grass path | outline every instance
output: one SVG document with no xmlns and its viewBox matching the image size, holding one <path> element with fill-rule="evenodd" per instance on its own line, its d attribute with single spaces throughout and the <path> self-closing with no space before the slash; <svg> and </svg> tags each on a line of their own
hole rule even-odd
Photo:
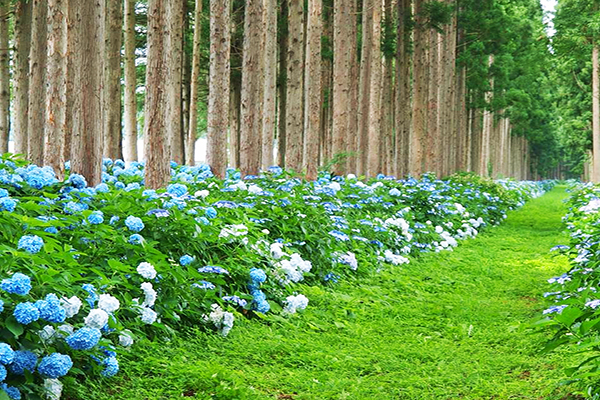
<svg viewBox="0 0 600 400">
<path fill-rule="evenodd" d="M 567 399 L 566 388 L 557 389 L 561 365 L 571 364 L 565 355 L 540 356 L 536 352 L 544 336 L 519 329 L 546 305 L 540 299 L 547 286 L 544 280 L 567 270 L 566 259 L 552 257 L 548 249 L 566 241 L 560 219 L 565 212 L 562 202 L 566 195 L 563 187 L 555 190 L 512 213 L 502 226 L 489 229 L 476 239 L 463 242 L 455 251 L 428 255 L 406 266 L 341 283 L 334 291 L 315 287 L 302 289 L 311 302 L 304 314 L 288 319 L 273 317 L 266 323 L 240 319 L 228 338 L 196 332 L 169 344 L 143 344 L 137 348 L 135 357 L 122 357 L 123 375 L 107 387 L 107 383 L 92 383 L 93 398 L 82 393 L 90 393 L 90 383 L 75 389 L 70 398 L 151 399 L 191 398 L 208 399 L 525 399 Z"/>
</svg>

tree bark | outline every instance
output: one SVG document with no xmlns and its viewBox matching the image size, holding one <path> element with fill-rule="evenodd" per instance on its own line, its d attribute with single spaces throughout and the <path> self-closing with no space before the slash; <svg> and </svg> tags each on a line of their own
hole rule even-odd
<svg viewBox="0 0 600 400">
<path fill-rule="evenodd" d="M 189 125 L 186 142 L 186 162 L 190 165 L 195 165 L 195 144 L 197 139 L 198 105 L 199 100 L 200 78 L 201 32 L 202 28 L 201 24 L 202 12 L 202 0 L 195 0 L 194 27 L 192 65 L 190 92 Z M 227 15 L 229 15 L 229 1 L 227 1 Z M 230 27 L 229 25 L 225 27 L 229 33 Z M 230 51 L 230 48 L 227 48 L 227 55 Z M 227 38 L 231 37 L 228 33 Z M 223 4 L 214 4 L 218 6 Z M 212 18 L 212 9 L 211 16 Z"/>
<path fill-rule="evenodd" d="M 318 157 L 321 122 L 321 47 L 322 25 L 322 0 L 309 0 L 308 5 L 306 60 L 305 66 L 306 118 L 304 137 L 304 144 L 303 167 L 307 180 L 313 180 L 317 178 Z"/>
<path fill-rule="evenodd" d="M 411 120 L 411 93 L 410 70 L 410 35 L 409 22 L 412 17 L 412 9 L 411 0 L 399 0 L 398 5 L 398 23 L 396 57 L 396 76 L 395 123 L 396 131 L 395 174 L 399 177 L 404 176 L 408 171 Z"/>
<path fill-rule="evenodd" d="M 44 165 L 51 166 L 61 180 L 64 170 L 64 143 L 66 132 L 66 117 L 67 113 L 66 104 L 67 87 L 66 83 L 67 79 L 67 7 L 66 0 L 48 0 L 48 25 L 47 84 L 45 121 Z"/>
<path fill-rule="evenodd" d="M 304 94 L 303 85 L 304 47 L 304 2 L 300 0 L 288 0 L 288 23 L 289 43 L 287 55 L 287 85 L 286 132 L 286 143 L 285 154 L 286 168 L 300 173 L 302 167 L 303 147 L 303 121 L 304 117 L 303 98 Z"/>
<path fill-rule="evenodd" d="M 47 0 L 33 0 L 32 7 L 32 30 L 31 47 L 29 61 L 29 93 L 28 116 L 28 149 L 29 161 L 40 166 L 43 162 L 44 131 L 45 115 L 46 75 L 47 43 Z"/>
<path fill-rule="evenodd" d="M 261 72 L 261 60 L 263 53 L 261 48 L 263 27 L 262 20 L 262 0 L 247 0 L 245 10 L 242 83 L 241 106 L 240 149 L 240 168 L 243 175 L 257 175 L 260 169 L 260 136 L 262 132 L 262 127 L 259 104 L 263 98 L 263 78 Z"/>
<path fill-rule="evenodd" d="M 124 159 L 129 162 L 138 160 L 137 141 L 138 141 L 137 128 L 137 99 L 136 94 L 137 84 L 136 67 L 135 62 L 136 58 L 135 53 L 136 46 L 135 27 L 136 23 L 135 6 L 136 0 L 125 0 L 124 7 L 124 80 L 124 148 Z"/>
<path fill-rule="evenodd" d="M 380 159 L 381 141 L 382 137 L 381 122 L 381 97 L 382 75 L 382 69 L 381 50 L 380 46 L 381 40 L 381 17 L 382 5 L 381 0 L 373 0 L 372 15 L 372 33 L 370 47 L 372 64 L 371 64 L 370 87 L 368 142 L 368 155 L 367 176 L 374 177 L 381 171 Z"/>
<path fill-rule="evenodd" d="M 414 33 L 413 74 L 413 100 L 412 129 L 410 145 L 410 151 L 409 172 L 414 176 L 419 177 L 423 171 L 424 150 L 426 135 L 425 129 L 426 125 L 426 109 L 427 91 L 425 71 L 426 53 L 426 41 L 428 37 L 428 32 L 425 28 L 425 22 L 423 0 L 415 0 L 415 29 Z"/>
<path fill-rule="evenodd" d="M 77 2 L 74 6 L 75 15 L 73 19 L 74 27 L 74 34 L 77 38 L 73 48 L 74 82 L 81 83 L 73 93 L 74 98 L 73 111 L 73 129 L 71 171 L 84 175 L 89 185 L 94 186 L 101 182 L 102 148 L 102 123 L 101 114 L 102 106 L 99 94 L 102 89 L 102 50 L 103 8 L 100 1 L 93 1 Z"/>
<path fill-rule="evenodd" d="M 14 131 L 15 153 L 24 155 L 28 159 L 28 136 L 27 132 L 28 116 L 29 90 L 29 55 L 31 42 L 32 20 L 32 1 L 19 0 L 16 5 L 15 10 L 14 41 L 15 52 L 14 69 Z"/>
<path fill-rule="evenodd" d="M 592 53 L 592 126 L 593 148 L 593 162 L 592 181 L 595 183 L 600 183 L 600 65 L 599 60 L 600 46 L 596 43 L 594 43 Z"/>
<path fill-rule="evenodd" d="M 0 153 L 8 152 L 9 135 L 10 125 L 10 73 L 9 60 L 10 56 L 9 51 L 9 25 L 10 5 L 9 0 L 1 0 L 0 3 Z"/>
<path fill-rule="evenodd" d="M 123 12 L 121 0 L 106 0 L 104 59 L 103 88 L 103 137 L 104 141 L 103 146 L 103 155 L 112 159 L 118 159 L 122 157 L 121 150 L 121 60 Z"/>
<path fill-rule="evenodd" d="M 210 80 L 208 114 L 207 153 L 207 162 L 216 176 L 224 179 L 227 166 L 227 133 L 229 118 L 230 63 L 230 7 L 229 0 L 212 0 L 211 8 L 210 30 L 211 34 L 210 47 Z"/>
<path fill-rule="evenodd" d="M 359 91 L 358 121 L 357 142 L 358 153 L 356 173 L 360 175 L 367 173 L 369 122 L 370 82 L 371 76 L 372 53 L 370 50 L 371 38 L 373 31 L 371 10 L 373 6 L 372 0 L 364 0 L 362 6 L 362 35 Z"/>
<path fill-rule="evenodd" d="M 286 131 L 287 124 L 286 120 L 287 98 L 287 55 L 289 44 L 289 37 L 287 24 L 288 4 L 288 0 L 281 0 L 281 15 L 282 19 L 281 24 L 282 28 L 279 37 L 279 87 L 278 114 L 277 137 L 277 145 L 278 151 L 277 162 L 280 167 L 285 167 Z"/>
<path fill-rule="evenodd" d="M 183 38 L 183 30 L 184 12 L 183 1 L 170 1 L 166 3 L 166 10 L 168 29 L 165 39 L 167 51 L 166 53 L 166 65 L 168 77 L 166 84 L 166 90 L 167 96 L 166 101 L 167 119 L 166 130 L 170 146 L 171 159 L 180 165 L 184 162 L 184 145 L 182 135 L 182 84 Z"/>
<path fill-rule="evenodd" d="M 273 165 L 273 143 L 275 131 L 276 119 L 277 69 L 277 0 L 264 0 L 265 26 L 264 67 L 264 83 L 262 133 L 262 168 L 265 169 Z"/>
<path fill-rule="evenodd" d="M 380 162 L 381 168 L 380 172 L 389 175 L 393 175 L 393 161 L 395 152 L 394 147 L 395 143 L 393 138 L 394 132 L 394 117 L 393 113 L 394 107 L 393 89 L 394 61 L 394 55 L 389 53 L 386 48 L 384 52 L 384 59 L 382 79 L 381 122 L 381 133 L 382 133 Z M 386 39 L 390 39 L 387 36 L 392 30 L 392 0 L 385 0 L 384 8 L 385 16 L 381 23 L 384 30 Z"/>
<path fill-rule="evenodd" d="M 359 124 L 357 112 L 359 105 L 359 61 L 357 52 L 358 48 L 357 37 L 357 0 L 350 0 L 349 5 L 349 47 L 350 77 L 349 80 L 349 107 L 348 116 L 347 139 L 347 149 L 350 154 L 347 165 L 348 172 L 356 172 L 357 168 L 357 155 L 359 151 L 358 144 L 358 128 Z"/>
<path fill-rule="evenodd" d="M 169 75 L 167 68 L 167 58 L 170 56 L 166 38 L 170 31 L 168 23 L 166 6 L 162 0 L 148 0 L 148 25 L 146 82 L 145 115 L 144 134 L 146 167 L 145 172 L 145 185 L 150 188 L 156 189 L 166 185 L 170 178 L 170 148 L 169 135 L 166 130 L 167 120 L 167 88 L 173 85 L 172 81 L 178 79 Z M 169 124 L 180 122 L 169 120 Z"/>
<path fill-rule="evenodd" d="M 351 68 L 350 61 L 352 56 L 350 47 L 351 31 L 350 18 L 354 17 L 350 13 L 350 4 L 352 0 L 336 0 L 334 3 L 334 44 L 333 83 L 333 92 L 332 105 L 333 109 L 332 142 L 332 153 L 334 157 L 347 151 L 348 132 L 350 115 L 349 101 L 350 89 L 350 78 Z M 338 175 L 343 175 L 346 171 L 346 160 L 344 159 L 335 165 L 334 169 L 334 173 Z"/>
<path fill-rule="evenodd" d="M 438 120 L 438 111 L 439 103 L 438 98 L 440 85 L 439 52 L 439 35 L 435 29 L 429 29 L 429 72 L 427 114 L 428 118 L 427 127 L 427 149 L 425 153 L 425 169 L 429 172 L 433 172 L 439 176 L 441 172 L 440 160 L 442 153 L 442 147 L 440 142 L 440 138 Z"/>
</svg>

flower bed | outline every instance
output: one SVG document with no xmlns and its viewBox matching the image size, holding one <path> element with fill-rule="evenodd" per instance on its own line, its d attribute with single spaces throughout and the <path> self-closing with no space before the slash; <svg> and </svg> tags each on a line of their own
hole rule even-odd
<svg viewBox="0 0 600 400">
<path fill-rule="evenodd" d="M 165 190 L 148 190 L 143 187 L 143 165 L 135 162 L 127 168 L 121 160 L 104 162 L 103 183 L 91 189 L 80 175 L 71 174 L 65 182 L 58 182 L 50 169 L 28 165 L 17 159 L 5 158 L 0 165 L 0 251 L 2 255 L 0 311 L 5 315 L 1 325 L 0 361 L 1 395 L 14 399 L 30 394 L 59 399 L 63 381 L 89 373 L 109 377 L 118 372 L 117 354 L 133 347 L 137 338 L 173 335 L 182 327 L 201 325 L 227 336 L 237 316 L 264 317 L 270 313 L 289 315 L 307 307 L 310 300 L 300 293 L 298 283 L 332 285 L 349 274 L 361 274 L 406 263 L 421 252 L 452 250 L 460 240 L 476 236 L 483 227 L 500 223 L 508 211 L 551 188 L 553 183 L 490 181 L 468 175 L 457 175 L 443 181 L 428 177 L 400 181 L 383 176 L 364 182 L 351 175 L 341 179 L 323 175 L 316 182 L 304 182 L 275 167 L 258 177 L 241 178 L 239 172 L 230 169 L 226 180 L 214 179 L 208 167 L 172 166 L 172 182 Z"/>
</svg>

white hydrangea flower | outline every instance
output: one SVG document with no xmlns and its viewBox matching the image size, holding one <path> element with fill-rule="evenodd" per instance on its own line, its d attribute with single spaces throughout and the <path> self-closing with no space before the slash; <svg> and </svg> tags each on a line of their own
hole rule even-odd
<svg viewBox="0 0 600 400">
<path fill-rule="evenodd" d="M 286 298 L 285 305 L 283 312 L 289 314 L 293 314 L 300 310 L 304 310 L 308 306 L 309 300 L 304 295 L 300 294 L 296 296 L 291 295 Z"/>
<path fill-rule="evenodd" d="M 60 299 L 60 304 L 65 310 L 66 314 L 66 318 L 71 318 L 79 313 L 82 303 L 80 299 L 76 296 L 72 296 L 71 298 L 64 297 Z"/>
<path fill-rule="evenodd" d="M 223 318 L 221 322 L 221 328 L 220 332 L 222 336 L 227 336 L 230 331 L 233 327 L 234 322 L 235 318 L 233 314 L 230 312 L 224 312 L 223 314 Z"/>
<path fill-rule="evenodd" d="M 44 379 L 44 388 L 47 400 L 60 400 L 62 393 L 63 386 L 61 382 L 57 379 Z"/>
<path fill-rule="evenodd" d="M 250 184 L 252 185 L 249 185 L 247 190 L 252 194 L 259 194 L 263 192 L 263 190 L 258 186 L 254 184 Z"/>
<path fill-rule="evenodd" d="M 151 324 L 155 322 L 157 318 L 157 313 L 153 310 L 149 308 L 145 307 L 142 307 L 141 321 L 146 324 Z"/>
<path fill-rule="evenodd" d="M 385 260 L 385 261 L 394 265 L 407 264 L 409 263 L 409 259 L 403 256 L 394 254 L 393 252 L 389 250 L 385 250 L 384 254 Z M 435 243 L 433 244 L 436 246 L 439 244 Z"/>
<path fill-rule="evenodd" d="M 98 304 L 98 308 L 102 309 L 108 313 L 112 313 L 119 309 L 120 305 L 120 303 L 118 299 L 108 294 L 101 294 L 99 297 Z"/>
<path fill-rule="evenodd" d="M 65 324 L 61 325 L 57 328 L 58 332 L 58 336 L 62 338 L 66 337 L 70 335 L 74 332 L 74 328 L 72 325 L 68 324 Z"/>
<path fill-rule="evenodd" d="M 127 330 L 123 330 L 119 335 L 119 344 L 124 347 L 130 347 L 133 343 L 134 342 L 131 331 Z"/>
<path fill-rule="evenodd" d="M 39 335 L 42 341 L 46 342 L 50 342 L 52 341 L 54 337 L 56 332 L 54 327 L 50 325 L 46 325 L 39 331 Z"/>
<path fill-rule="evenodd" d="M 141 284 L 141 288 L 144 293 L 145 297 L 143 304 L 142 302 L 142 307 L 153 307 L 156 301 L 157 297 L 157 292 L 153 289 L 153 285 L 149 282 L 145 282 Z"/>
<path fill-rule="evenodd" d="M 312 266 L 311 262 L 309 261 L 304 260 L 298 253 L 294 253 L 291 257 L 290 260 L 291 264 L 295 267 L 299 269 L 303 272 L 308 272 L 311 270 Z"/>
<path fill-rule="evenodd" d="M 275 259 L 279 259 L 283 257 L 285 254 L 283 251 L 283 245 L 284 244 L 275 242 L 276 243 L 271 244 L 270 247 L 271 256 Z"/>
<path fill-rule="evenodd" d="M 227 336 L 229 332 L 232 328 L 235 320 L 233 313 L 223 311 L 221 307 L 217 304 L 212 304 L 211 307 L 212 311 L 206 319 L 212 322 L 214 326 L 218 329 L 223 336 Z"/>
<path fill-rule="evenodd" d="M 101 329 L 107 324 L 109 316 L 107 312 L 99 308 L 91 310 L 87 317 L 84 319 L 84 323 L 89 327 L 94 328 Z"/>
<path fill-rule="evenodd" d="M 137 268 L 137 271 L 143 278 L 148 279 L 153 279 L 156 277 L 157 273 L 153 265 L 147 262 L 141 262 Z"/>
<path fill-rule="evenodd" d="M 195 192 L 195 197 L 205 198 L 211 193 L 207 190 L 200 190 Z"/>
</svg>

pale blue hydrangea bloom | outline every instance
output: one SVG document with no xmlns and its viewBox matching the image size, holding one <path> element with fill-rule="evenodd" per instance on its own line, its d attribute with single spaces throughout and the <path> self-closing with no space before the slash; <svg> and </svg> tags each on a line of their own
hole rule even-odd
<svg viewBox="0 0 600 400">
<path fill-rule="evenodd" d="M 31 289 L 31 281 L 29 277 L 21 273 L 15 273 L 12 277 L 7 279 L 3 279 L 0 284 L 0 288 L 6 292 L 23 296 L 27 295 Z"/>
<path fill-rule="evenodd" d="M 44 244 L 43 239 L 36 235 L 25 235 L 20 238 L 18 244 L 18 248 L 26 251 L 31 254 L 35 254 L 39 252 L 42 248 Z"/>
<path fill-rule="evenodd" d="M 37 321 L 39 319 L 40 315 L 38 308 L 34 304 L 29 302 L 19 303 L 15 308 L 13 314 L 16 320 L 21 324 L 26 325 L 33 322 Z"/>
<path fill-rule="evenodd" d="M 138 245 L 136 244 L 141 244 L 143 240 L 143 238 L 141 235 L 137 234 L 133 234 L 129 237 L 128 242 L 131 244 Z"/>
<path fill-rule="evenodd" d="M 114 376 L 118 373 L 119 369 L 118 359 L 114 356 L 110 356 L 105 358 L 102 362 L 104 369 L 101 373 L 102 375 L 106 377 L 110 377 Z"/>
<path fill-rule="evenodd" d="M 13 362 L 15 356 L 15 352 L 13 350 L 8 344 L 4 343 L 0 343 L 0 363 L 6 365 L 7 365 Z"/>
<path fill-rule="evenodd" d="M 262 283 L 266 281 L 267 277 L 265 273 L 262 269 L 254 268 L 253 267 L 250 271 L 250 277 L 253 282 L 258 283 Z"/>
<path fill-rule="evenodd" d="M 193 262 L 194 258 L 191 256 L 186 254 L 180 257 L 179 261 L 182 266 L 186 266 Z"/>
<path fill-rule="evenodd" d="M 64 355 L 59 353 L 54 353 L 50 355 L 43 358 L 38 367 L 39 373 L 45 377 L 56 379 L 66 375 L 72 367 L 73 363 L 71 359 L 68 355 Z"/>
<path fill-rule="evenodd" d="M 96 328 L 84 327 L 79 329 L 65 339 L 67 343 L 72 349 L 77 350 L 89 350 L 95 347 L 98 343 L 101 337 L 101 331 Z"/>
<path fill-rule="evenodd" d="M 104 216 L 102 212 L 103 211 L 94 211 L 88 217 L 88 221 L 90 224 L 95 225 L 102 224 L 104 221 Z"/>
<path fill-rule="evenodd" d="M 126 225 L 128 229 L 134 232 L 139 232 L 145 228 L 144 224 L 140 218 L 138 217 L 132 216 L 128 216 L 125 221 L 125 225 Z"/>
</svg>

